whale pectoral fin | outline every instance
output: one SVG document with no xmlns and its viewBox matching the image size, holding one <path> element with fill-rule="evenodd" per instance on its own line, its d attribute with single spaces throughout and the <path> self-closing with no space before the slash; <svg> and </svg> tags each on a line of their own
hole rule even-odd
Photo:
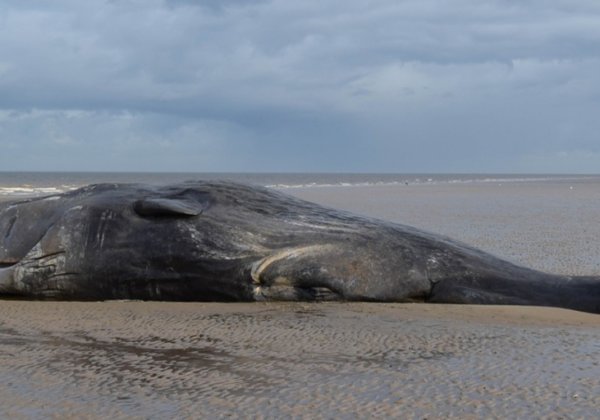
<svg viewBox="0 0 600 420">
<path fill-rule="evenodd" d="M 139 215 L 143 217 L 191 217 L 200 215 L 207 207 L 207 203 L 194 201 L 189 199 L 171 198 L 147 198 L 136 201 L 133 206 L 134 211 Z"/>
</svg>

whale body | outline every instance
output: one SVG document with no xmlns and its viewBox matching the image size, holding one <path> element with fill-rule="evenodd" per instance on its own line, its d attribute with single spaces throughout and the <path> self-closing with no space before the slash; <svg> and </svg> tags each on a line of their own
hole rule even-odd
<svg viewBox="0 0 600 420">
<path fill-rule="evenodd" d="M 561 276 L 544 273 L 510 263 L 457 241 L 407 226 L 355 215 L 298 199 L 270 189 L 229 182 L 191 181 L 167 186 L 132 184 L 95 184 L 61 194 L 10 202 L 0 203 L 0 297 L 39 299 L 82 300 L 130 299 L 190 301 L 331 300 L 402 302 L 418 301 L 447 303 L 536 305 L 553 306 L 600 313 L 600 279 L 596 277 Z"/>
</svg>

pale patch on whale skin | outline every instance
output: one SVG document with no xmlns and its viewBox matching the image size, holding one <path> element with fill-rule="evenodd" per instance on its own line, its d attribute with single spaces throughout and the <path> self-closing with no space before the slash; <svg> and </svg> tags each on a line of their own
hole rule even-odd
<svg viewBox="0 0 600 420">
<path fill-rule="evenodd" d="M 40 295 L 48 297 L 59 296 L 64 290 L 68 290 L 70 286 L 70 277 L 78 273 L 71 273 L 66 270 L 66 251 L 57 251 L 51 254 L 45 253 L 39 242 L 22 260 L 10 267 L 1 269 L 0 276 L 0 292 L 9 293 L 16 293 L 38 287 Z M 41 279 L 43 280 L 43 286 L 38 286 L 34 284 Z"/>
</svg>

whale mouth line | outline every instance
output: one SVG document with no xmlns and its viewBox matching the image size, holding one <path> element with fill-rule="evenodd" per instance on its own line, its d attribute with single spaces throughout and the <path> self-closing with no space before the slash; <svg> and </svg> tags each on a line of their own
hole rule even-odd
<svg viewBox="0 0 600 420">
<path fill-rule="evenodd" d="M 4 269 L 9 268 L 17 264 L 19 263 L 17 262 L 9 262 L 11 263 L 4 262 L 0 262 L 0 269 Z"/>
<path fill-rule="evenodd" d="M 9 294 L 10 295 L 15 293 L 14 287 L 13 276 L 14 269 L 12 268 L 18 263 L 10 263 L 0 262 L 0 295 Z"/>
<path fill-rule="evenodd" d="M 321 287 L 317 286 L 313 287 L 302 287 L 287 285 L 276 285 L 272 286 L 255 286 L 253 290 L 255 300 L 260 301 L 338 301 L 343 300 L 342 296 L 328 287 Z"/>
</svg>

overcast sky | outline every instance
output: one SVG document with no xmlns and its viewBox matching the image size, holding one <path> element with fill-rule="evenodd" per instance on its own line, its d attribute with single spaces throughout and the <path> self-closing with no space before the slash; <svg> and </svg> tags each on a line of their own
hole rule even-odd
<svg viewBox="0 0 600 420">
<path fill-rule="evenodd" d="M 596 0 L 301 0 L 221 1 L 163 0 L 0 0 L 0 170 L 194 171 L 499 172 L 599 173 L 600 169 L 600 3 Z"/>
</svg>

